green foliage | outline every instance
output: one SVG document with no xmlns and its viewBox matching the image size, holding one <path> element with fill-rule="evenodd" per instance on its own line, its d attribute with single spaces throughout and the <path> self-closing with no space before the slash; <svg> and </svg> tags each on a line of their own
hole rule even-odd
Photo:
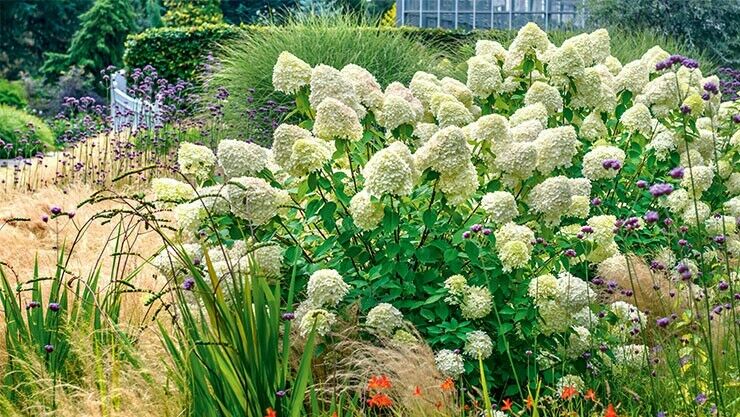
<svg viewBox="0 0 740 417">
<path fill-rule="evenodd" d="M 162 18 L 162 22 L 167 26 L 175 27 L 184 26 L 199 26 L 205 24 L 218 24 L 223 22 L 223 16 L 220 5 L 221 0 L 164 0 L 164 6 L 167 10 Z"/>
<path fill-rule="evenodd" d="M 69 43 L 79 24 L 78 16 L 90 8 L 93 2 L 89 0 L 40 1 L 35 0 L 15 0 L 11 1 L 0 1 L 0 60 L 0 76 L 13 79 L 18 77 L 22 71 L 35 75 L 43 60 L 45 52 L 63 52 L 67 50 Z"/>
<path fill-rule="evenodd" d="M 123 63 L 124 43 L 126 36 L 135 28 L 133 10 L 129 1 L 125 0 L 97 0 L 92 8 L 87 12 L 80 16 L 81 26 L 74 36 L 68 51 L 68 64 L 78 66 L 83 68 L 93 75 L 111 65 L 119 66 Z"/>
<path fill-rule="evenodd" d="M 177 263 L 185 264 L 195 283 L 192 290 L 178 290 L 176 301 L 181 317 L 182 328 L 173 335 L 161 327 L 165 346 L 172 357 L 176 371 L 181 378 L 176 381 L 179 389 L 193 397 L 189 405 L 190 415 L 205 416 L 234 416 L 263 417 L 269 407 L 282 416 L 299 417 L 303 409 L 305 396 L 311 376 L 311 362 L 314 355 L 314 331 L 308 336 L 295 372 L 291 369 L 291 321 L 281 321 L 281 310 L 293 304 L 295 267 L 289 285 L 287 299 L 284 304 L 280 281 L 271 287 L 265 278 L 255 271 L 244 274 L 230 268 L 225 279 L 217 275 L 209 256 L 204 259 L 205 271 L 196 267 L 185 251 L 173 246 L 173 253 Z M 282 398 L 274 394 L 281 390 L 287 393 Z M 293 260 L 299 256 L 297 252 L 293 252 Z"/>
<path fill-rule="evenodd" d="M 694 48 L 705 51 L 722 64 L 738 64 L 740 60 L 740 28 L 737 24 L 740 19 L 740 2 L 721 0 L 590 0 L 588 6 L 589 16 L 595 24 L 608 26 L 617 25 L 627 30 L 652 29 L 663 35 L 684 40 Z"/>
<path fill-rule="evenodd" d="M 0 105 L 6 105 L 18 108 L 24 108 L 28 103 L 25 89 L 20 81 L 9 81 L 4 79 L 0 79 Z"/>
<path fill-rule="evenodd" d="M 181 27 L 175 28 L 165 27 L 147 30 L 139 34 L 129 36 L 125 44 L 126 51 L 124 57 L 126 68 L 142 68 L 147 65 L 151 65 L 156 68 L 161 76 L 172 81 L 179 79 L 193 81 L 197 78 L 197 74 L 204 61 L 204 55 L 213 50 L 220 44 L 239 37 L 242 32 L 239 27 L 221 24 L 206 24 L 196 27 Z"/>
<path fill-rule="evenodd" d="M 54 141 L 52 133 L 48 126 L 39 118 L 16 108 L 3 105 L 0 105 L 0 138 L 4 142 L 2 148 L 0 148 L 0 159 L 12 158 L 19 155 L 26 157 L 32 156 L 41 151 L 54 145 Z"/>
</svg>

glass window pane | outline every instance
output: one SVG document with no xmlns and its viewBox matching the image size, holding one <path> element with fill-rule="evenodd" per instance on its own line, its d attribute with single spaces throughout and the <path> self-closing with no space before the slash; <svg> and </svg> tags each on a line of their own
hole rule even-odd
<svg viewBox="0 0 740 417">
<path fill-rule="evenodd" d="M 455 9 L 455 0 L 441 0 L 441 10 L 446 11 L 454 11 Z"/>
<path fill-rule="evenodd" d="M 405 23 L 406 25 L 415 26 L 419 26 L 419 16 L 417 11 L 417 13 L 407 12 L 405 18 Z"/>
<path fill-rule="evenodd" d="M 437 27 L 437 14 L 435 13 L 433 14 L 424 14 L 423 17 L 423 27 Z"/>
<path fill-rule="evenodd" d="M 418 10 L 420 5 L 420 0 L 403 0 L 405 1 L 404 6 L 406 11 L 414 10 Z"/>
<path fill-rule="evenodd" d="M 455 29 L 455 23 L 454 14 L 452 13 L 442 13 L 441 16 L 440 23 L 440 27 L 451 29 Z"/>
<path fill-rule="evenodd" d="M 436 14 L 438 4 L 437 0 L 422 0 L 423 6 L 423 10 L 426 12 L 433 12 Z"/>
<path fill-rule="evenodd" d="M 472 29 L 472 20 L 473 16 L 472 13 L 462 13 L 458 15 L 458 27 L 459 29 L 468 30 Z"/>
<path fill-rule="evenodd" d="M 461 12 L 472 12 L 473 8 L 473 0 L 459 0 L 458 3 L 458 11 Z M 470 21 L 471 23 L 472 21 L 472 17 Z"/>
<path fill-rule="evenodd" d="M 508 0 L 491 0 L 493 1 L 494 9 L 495 13 L 497 11 L 502 12 L 500 11 L 505 11 L 509 10 L 507 8 Z"/>
<path fill-rule="evenodd" d="M 489 11 L 487 11 L 483 13 L 477 12 L 475 16 L 476 28 L 479 29 L 487 29 L 491 28 L 491 16 Z"/>
</svg>

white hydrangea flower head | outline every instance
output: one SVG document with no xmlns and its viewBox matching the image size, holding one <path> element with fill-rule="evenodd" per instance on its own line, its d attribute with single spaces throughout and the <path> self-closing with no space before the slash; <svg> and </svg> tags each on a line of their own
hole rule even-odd
<svg viewBox="0 0 740 417">
<path fill-rule="evenodd" d="M 626 156 L 624 151 L 614 146 L 596 146 L 583 156 L 582 174 L 587 178 L 591 180 L 611 179 L 617 176 L 618 171 L 608 167 L 604 169 L 603 162 L 607 160 L 619 161 L 620 166 L 624 166 L 624 161 Z"/>
<path fill-rule="evenodd" d="M 197 243 L 187 243 L 179 247 L 168 246 L 165 250 L 160 251 L 152 260 L 152 264 L 158 272 L 168 278 L 172 278 L 182 273 L 187 273 L 187 267 L 181 254 L 184 254 L 192 262 L 199 260 L 203 257 L 203 253 L 202 246 Z"/>
<path fill-rule="evenodd" d="M 598 112 L 594 111 L 584 118 L 580 128 L 580 132 L 581 137 L 593 142 L 607 137 L 608 131 Z"/>
<path fill-rule="evenodd" d="M 633 305 L 624 301 L 616 301 L 611 304 L 609 308 L 617 317 L 621 322 L 626 323 L 634 327 L 643 327 L 646 323 L 646 315 Z"/>
<path fill-rule="evenodd" d="M 541 103 L 546 107 L 548 114 L 551 115 L 560 111 L 563 107 L 563 101 L 558 89 L 541 81 L 535 81 L 530 87 L 525 95 L 524 101 L 525 105 L 531 105 L 537 103 Z"/>
<path fill-rule="evenodd" d="M 595 296 L 594 292 L 590 288 L 588 283 L 582 279 L 574 276 L 568 272 L 562 272 L 558 274 L 557 285 L 557 300 L 560 305 L 571 311 L 576 311 L 586 306 L 593 300 Z"/>
<path fill-rule="evenodd" d="M 467 281 L 465 277 L 461 275 L 453 275 L 448 278 L 444 281 L 444 285 L 449 295 L 445 298 L 445 302 L 451 305 L 457 305 L 462 299 L 465 293 L 468 289 Z"/>
<path fill-rule="evenodd" d="M 466 355 L 477 360 L 478 358 L 487 359 L 493 352 L 493 344 L 491 338 L 485 332 L 478 330 L 467 333 L 465 346 L 463 350 Z"/>
<path fill-rule="evenodd" d="M 205 146 L 193 144 L 188 142 L 183 142 L 178 149 L 178 165 L 181 173 L 196 180 L 197 182 L 201 182 L 209 178 L 215 166 L 216 158 L 211 149 Z"/>
<path fill-rule="evenodd" d="M 439 131 L 439 127 L 434 123 L 417 123 L 415 127 L 412 135 L 418 139 L 418 145 L 422 145 L 428 141 L 433 135 Z"/>
<path fill-rule="evenodd" d="M 537 306 L 542 325 L 541 330 L 545 335 L 550 335 L 554 333 L 564 333 L 570 328 L 570 316 L 569 311 L 562 306 L 555 300 L 543 300 L 537 304 Z"/>
<path fill-rule="evenodd" d="M 740 196 L 736 196 L 725 202 L 723 206 L 727 214 L 736 218 L 740 217 Z"/>
<path fill-rule="evenodd" d="M 614 228 L 617 220 L 616 216 L 610 215 L 598 215 L 592 217 L 587 220 L 587 225 L 593 229 L 593 232 L 589 234 L 589 239 L 599 244 L 605 244 L 614 240 Z"/>
<path fill-rule="evenodd" d="M 387 86 L 384 95 L 391 95 L 403 97 L 411 106 L 411 107 L 415 113 L 417 118 L 421 118 L 424 113 L 425 108 L 421 100 L 416 97 L 411 89 L 406 87 L 402 83 L 398 82 L 393 82 Z"/>
<path fill-rule="evenodd" d="M 461 166 L 467 166 L 470 162 L 470 152 L 464 132 L 458 127 L 450 126 L 440 130 L 431 137 L 414 155 L 414 165 L 419 172 L 429 168 L 441 174 L 448 173 L 452 175 L 458 173 Z"/>
<path fill-rule="evenodd" d="M 492 150 L 495 152 L 507 145 L 512 141 L 512 137 L 508 120 L 504 116 L 497 114 L 490 114 L 480 117 L 476 122 L 475 135 L 478 141 L 489 142 Z"/>
<path fill-rule="evenodd" d="M 636 95 L 640 94 L 649 81 L 650 71 L 643 60 L 637 60 L 628 63 L 623 66 L 616 78 L 616 90 L 618 91 L 627 90 Z"/>
<path fill-rule="evenodd" d="M 390 131 L 404 124 L 414 125 L 420 116 L 411 105 L 411 103 L 399 95 L 393 94 L 386 94 L 383 99 L 382 110 L 379 114 L 378 119 L 385 128 Z"/>
<path fill-rule="evenodd" d="M 553 224 L 558 223 L 561 215 L 566 213 L 572 202 L 571 198 L 573 194 L 570 180 L 566 177 L 562 176 L 548 177 L 541 183 L 535 185 L 529 194 L 529 198 L 530 208 L 536 212 L 543 214 L 548 222 Z"/>
<path fill-rule="evenodd" d="M 613 77 L 606 67 L 602 65 L 598 65 L 593 67 L 589 67 L 584 70 L 583 75 L 575 80 L 577 91 L 571 103 L 571 106 L 583 108 L 601 112 L 612 113 L 615 109 L 617 105 L 617 97 L 614 88 L 614 82 Z"/>
<path fill-rule="evenodd" d="M 298 126 L 287 124 L 282 124 L 277 127 L 273 133 L 272 150 L 272 154 L 276 164 L 281 168 L 287 172 L 292 168 L 293 152 L 293 146 L 296 141 L 300 139 L 309 140 L 315 139 L 309 131 Z"/>
<path fill-rule="evenodd" d="M 471 92 L 480 98 L 486 98 L 500 90 L 503 82 L 500 69 L 497 64 L 493 62 L 488 58 L 484 56 L 474 56 L 467 60 L 467 86 Z"/>
<path fill-rule="evenodd" d="M 357 141 L 361 139 L 363 135 L 363 129 L 357 114 L 353 109 L 347 106 L 342 102 L 330 97 L 322 101 L 316 109 L 316 116 L 313 128 L 313 132 L 318 138 L 326 140 L 343 139 L 347 139 L 351 141 Z"/>
<path fill-rule="evenodd" d="M 542 126 L 547 126 L 548 116 L 548 111 L 544 104 L 537 102 L 536 103 L 519 108 L 509 117 L 509 123 L 511 127 L 513 127 L 529 120 L 538 120 Z"/>
<path fill-rule="evenodd" d="M 737 221 L 736 217 L 730 216 L 715 215 L 711 217 L 705 221 L 705 225 L 707 233 L 711 236 L 716 235 L 731 235 L 735 234 L 737 227 Z"/>
<path fill-rule="evenodd" d="M 613 56 L 610 56 L 605 59 L 603 63 L 604 63 L 612 74 L 612 75 L 617 76 L 621 71 L 623 67 L 622 64 L 619 60 L 619 59 Z"/>
<path fill-rule="evenodd" d="M 392 342 L 397 345 L 404 346 L 413 346 L 419 343 L 419 340 L 411 333 L 404 329 L 399 329 L 394 332 L 392 339 Z"/>
<path fill-rule="evenodd" d="M 653 123 L 650 111 L 644 104 L 637 103 L 625 111 L 620 118 L 620 121 L 628 131 L 638 132 L 647 137 L 651 137 Z"/>
<path fill-rule="evenodd" d="M 583 33 L 571 37 L 563 41 L 561 48 L 572 48 L 579 56 L 584 63 L 585 66 L 589 66 L 593 65 L 596 57 L 593 54 L 591 40 L 588 33 Z"/>
<path fill-rule="evenodd" d="M 693 165 L 695 166 L 685 168 L 683 179 L 681 181 L 681 186 L 685 188 L 694 198 L 699 198 L 701 194 L 710 188 L 712 184 L 714 176 L 714 171 L 713 167 L 700 165 Z"/>
<path fill-rule="evenodd" d="M 729 194 L 733 196 L 740 195 L 740 172 L 733 172 L 725 182 L 725 185 Z"/>
<path fill-rule="evenodd" d="M 607 30 L 603 28 L 599 28 L 588 35 L 590 46 L 590 50 L 589 52 L 592 58 L 594 64 L 601 63 L 611 56 L 611 39 Z"/>
<path fill-rule="evenodd" d="M 502 268 L 504 272 L 510 272 L 515 269 L 521 268 L 527 265 L 531 258 L 531 246 L 524 242 L 515 240 L 503 244 L 498 251 L 498 256 L 502 263 Z"/>
<path fill-rule="evenodd" d="M 365 115 L 365 108 L 361 105 L 352 82 L 343 76 L 340 71 L 332 67 L 321 64 L 313 68 L 311 72 L 309 101 L 312 108 L 317 109 L 320 104 L 328 98 L 332 98 L 341 102 L 355 112 L 358 119 L 362 119 Z"/>
<path fill-rule="evenodd" d="M 380 201 L 373 201 L 369 193 L 364 190 L 354 195 L 350 201 L 349 211 L 355 225 L 364 230 L 373 230 L 382 220 L 384 216 L 384 207 Z"/>
<path fill-rule="evenodd" d="M 531 119 L 518 124 L 510 129 L 511 139 L 515 142 L 534 142 L 542 131 L 544 130 L 544 127 L 540 121 L 536 119 Z"/>
<path fill-rule="evenodd" d="M 409 84 L 409 87 L 415 97 L 419 99 L 423 104 L 425 109 L 429 110 L 431 105 L 432 97 L 438 93 L 444 92 L 441 87 L 441 82 L 437 77 L 432 74 L 421 71 L 417 71 Z"/>
<path fill-rule="evenodd" d="M 229 203 L 227 197 L 226 187 L 224 185 L 220 184 L 196 189 L 197 197 L 197 201 L 206 211 L 212 215 L 222 215 L 228 213 L 229 209 Z"/>
<path fill-rule="evenodd" d="M 580 53 L 572 43 L 568 45 L 564 45 L 553 52 L 548 63 L 548 72 L 551 77 L 552 82 L 562 86 L 567 86 L 570 79 L 577 79 L 583 76 L 586 66 Z"/>
<path fill-rule="evenodd" d="M 475 47 L 475 55 L 480 56 L 492 56 L 498 60 L 503 61 L 505 58 L 506 50 L 499 42 L 490 40 L 477 40 Z"/>
<path fill-rule="evenodd" d="M 365 324 L 371 332 L 377 335 L 385 337 L 390 337 L 397 328 L 401 328 L 404 324 L 403 319 L 403 314 L 395 307 L 388 303 L 380 303 L 368 312 Z"/>
<path fill-rule="evenodd" d="M 680 96 L 676 83 L 677 78 L 676 73 L 668 72 L 648 82 L 643 89 L 642 93 L 635 99 L 635 102 L 643 104 L 649 107 L 656 117 L 663 117 L 667 115 L 681 104 L 679 100 Z"/>
<path fill-rule="evenodd" d="M 690 201 L 683 213 L 681 217 L 684 223 L 689 226 L 693 227 L 697 227 L 707 220 L 711 214 L 711 210 L 710 206 L 706 203 L 702 201 Z"/>
<path fill-rule="evenodd" d="M 590 349 L 592 344 L 591 333 L 586 327 L 578 326 L 573 326 L 573 333 L 569 334 L 568 340 L 567 355 L 571 358 L 577 358 Z"/>
<path fill-rule="evenodd" d="M 533 278 L 528 285 L 528 295 L 535 300 L 536 305 L 542 303 L 544 300 L 553 299 L 558 295 L 558 281 L 552 274 L 546 274 Z"/>
<path fill-rule="evenodd" d="M 266 277 L 271 278 L 277 278 L 281 276 L 281 271 L 283 262 L 284 254 L 283 248 L 276 244 L 271 244 L 264 246 L 258 247 L 249 254 L 245 255 L 249 257 L 249 261 L 254 263 L 261 274 Z"/>
<path fill-rule="evenodd" d="M 463 298 L 460 304 L 461 313 L 464 318 L 473 320 L 485 317 L 491 312 L 493 302 L 491 293 L 486 287 L 480 286 L 469 286 L 463 295 Z"/>
<path fill-rule="evenodd" d="M 660 47 L 661 46 L 656 45 L 648 50 L 642 55 L 641 59 L 651 72 L 656 72 L 655 65 L 660 61 L 664 60 L 671 55 Z"/>
<path fill-rule="evenodd" d="M 207 213 L 203 205 L 200 201 L 195 201 L 193 202 L 185 203 L 177 205 L 173 210 L 174 217 L 179 230 L 187 232 L 192 234 L 197 232 L 199 230 L 202 223 L 207 217 Z"/>
<path fill-rule="evenodd" d="M 510 222 L 505 224 L 495 231 L 496 244 L 496 248 L 499 249 L 505 244 L 512 241 L 519 241 L 527 244 L 531 246 L 535 238 L 534 232 L 528 227 L 524 225 L 519 225 L 513 222 Z"/>
<path fill-rule="evenodd" d="M 653 120 L 653 130 L 654 132 L 652 140 L 648 144 L 646 148 L 649 150 L 653 150 L 656 154 L 658 161 L 665 161 L 671 153 L 675 151 L 677 147 L 677 143 L 674 134 L 661 123 Z"/>
<path fill-rule="evenodd" d="M 631 344 L 627 345 L 616 346 L 612 351 L 614 355 L 615 365 L 631 370 L 638 370 L 646 367 L 648 363 L 648 358 L 647 356 L 648 348 L 644 345 Z"/>
<path fill-rule="evenodd" d="M 480 205 L 491 220 L 498 224 L 503 225 L 513 220 L 519 214 L 516 202 L 514 196 L 510 192 L 502 191 L 497 191 L 495 192 L 487 193 L 482 197 Z"/>
<path fill-rule="evenodd" d="M 449 204 L 456 206 L 463 204 L 474 195 L 480 185 L 477 172 L 475 167 L 469 160 L 457 173 L 450 173 L 446 172 L 440 174 L 438 186 L 440 190 L 445 196 Z"/>
<path fill-rule="evenodd" d="M 398 196 L 407 195 L 411 193 L 415 179 L 415 171 L 413 163 L 413 158 L 408 148 L 403 142 L 398 141 L 392 143 L 387 147 L 375 153 L 362 170 L 362 174 L 365 179 L 365 191 L 372 196 L 379 198 L 386 194 Z"/>
<path fill-rule="evenodd" d="M 321 307 L 335 307 L 349 293 L 350 287 L 344 280 L 342 276 L 335 270 L 331 269 L 322 269 L 314 272 L 310 277 L 307 286 L 307 291 L 308 299 L 314 306 Z"/>
<path fill-rule="evenodd" d="M 275 188 L 262 179 L 251 177 L 240 177 L 230 180 L 227 186 L 227 194 L 233 213 L 256 226 L 264 224 L 277 214 L 281 205 L 287 204 L 289 197 L 286 191 Z"/>
<path fill-rule="evenodd" d="M 447 349 L 442 349 L 435 356 L 435 363 L 439 371 L 445 376 L 455 378 L 464 373 L 464 364 L 462 356 L 459 354 Z"/>
<path fill-rule="evenodd" d="M 516 142 L 497 153 L 494 164 L 496 168 L 511 175 L 516 178 L 523 179 L 529 178 L 533 173 L 536 168 L 538 155 L 536 145 L 531 142 Z"/>
<path fill-rule="evenodd" d="M 445 77 L 441 79 L 441 86 L 444 91 L 452 95 L 467 108 L 471 107 L 473 104 L 473 94 L 471 90 L 467 85 L 455 79 L 449 77 Z"/>
<path fill-rule="evenodd" d="M 165 204 L 180 203 L 188 201 L 195 197 L 195 190 L 189 184 L 170 178 L 154 178 L 151 183 L 151 187 L 157 201 Z"/>
<path fill-rule="evenodd" d="M 315 329 L 316 334 L 320 336 L 326 336 L 330 332 L 332 327 L 336 321 L 336 315 L 333 313 L 321 308 L 311 308 L 302 315 L 299 326 L 299 331 L 302 337 L 306 337 Z"/>
<path fill-rule="evenodd" d="M 574 325 L 591 329 L 597 326 L 599 322 L 599 317 L 593 313 L 590 307 L 586 306 L 577 312 L 573 315 L 573 321 Z"/>
<path fill-rule="evenodd" d="M 568 374 L 560 378 L 556 384 L 557 395 L 562 396 L 564 389 L 568 387 L 573 388 L 579 393 L 583 392 L 585 387 L 585 383 L 582 378 L 576 375 Z"/>
<path fill-rule="evenodd" d="M 549 48 L 550 42 L 546 33 L 537 24 L 530 22 L 520 28 L 515 38 L 509 48 L 509 53 L 521 54 L 522 55 L 532 52 L 539 53 L 544 53 Z"/>
<path fill-rule="evenodd" d="M 435 100 L 432 101 L 432 110 L 437 121 L 441 129 L 450 126 L 462 127 L 471 123 L 474 121 L 473 116 L 465 105 L 450 95 L 444 94 L 439 94 L 434 97 L 446 98 L 448 96 L 453 99 L 442 99 L 435 107 Z"/>
<path fill-rule="evenodd" d="M 295 94 L 304 86 L 308 85 L 311 79 L 311 66 L 287 51 L 282 51 L 278 57 L 272 73 L 272 84 L 276 90 L 288 94 Z"/>
<path fill-rule="evenodd" d="M 294 142 L 291 151 L 291 159 L 290 157 L 288 172 L 295 177 L 303 177 L 313 172 L 321 170 L 325 164 L 332 160 L 332 156 L 335 150 L 335 146 L 333 142 L 328 142 L 312 138 L 308 139 L 299 139 Z"/>
<path fill-rule="evenodd" d="M 265 168 L 267 159 L 267 149 L 253 143 L 243 141 L 226 139 L 219 142 L 217 150 L 218 161 L 224 172 L 227 177 L 254 176 Z"/>
<path fill-rule="evenodd" d="M 538 136 L 535 142 L 538 151 L 537 170 L 545 175 L 549 175 L 554 170 L 558 168 L 567 168 L 572 166 L 572 161 L 582 144 L 578 139 L 575 129 L 571 125 L 552 128 L 543 130 Z"/>
<path fill-rule="evenodd" d="M 382 93 L 381 87 L 377 81 L 374 75 L 364 68 L 354 64 L 349 64 L 342 68 L 340 72 L 344 79 L 348 80 L 352 84 L 357 95 L 362 103 L 368 108 L 376 110 L 378 105 L 377 99 Z"/>
</svg>

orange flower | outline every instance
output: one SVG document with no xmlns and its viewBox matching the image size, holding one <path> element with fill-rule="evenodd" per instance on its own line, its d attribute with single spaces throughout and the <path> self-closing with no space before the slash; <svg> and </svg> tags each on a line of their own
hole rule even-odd
<svg viewBox="0 0 740 417">
<path fill-rule="evenodd" d="M 422 396 L 422 391 L 420 387 L 419 386 L 415 386 L 413 393 L 413 396 L 420 397 Z"/>
<path fill-rule="evenodd" d="M 268 407 L 266 411 L 266 413 L 265 417 L 276 417 L 277 415 L 276 411 L 273 408 L 269 407 Z"/>
<path fill-rule="evenodd" d="M 373 389 L 377 390 L 388 389 L 392 387 L 392 385 L 390 381 L 386 375 L 382 375 L 380 376 L 372 376 L 368 384 L 368 389 Z"/>
<path fill-rule="evenodd" d="M 592 390 L 594 389 L 588 389 L 584 396 L 585 399 L 596 402 L 596 396 L 594 391 Z"/>
<path fill-rule="evenodd" d="M 443 391 L 451 391 L 455 389 L 455 385 L 453 379 L 448 377 L 447 379 L 442 382 L 441 386 L 440 386 Z"/>
<path fill-rule="evenodd" d="M 332 417 L 338 417 L 338 415 L 337 411 L 334 411 L 331 416 Z"/>
<path fill-rule="evenodd" d="M 501 411 L 511 411 L 511 410 L 513 403 L 511 399 L 506 399 L 504 400 L 503 401 L 503 406 L 501 407 Z"/>
<path fill-rule="evenodd" d="M 561 398 L 567 400 L 568 400 L 579 393 L 578 392 L 575 387 L 569 386 L 565 386 L 567 387 L 564 387 L 561 394 Z"/>
<path fill-rule="evenodd" d="M 372 407 L 383 408 L 392 406 L 393 403 L 392 399 L 383 393 L 376 393 L 368 400 L 368 404 Z"/>
<path fill-rule="evenodd" d="M 606 413 L 605 411 L 604 417 L 618 417 L 618 415 L 615 410 L 612 404 L 610 403 L 607 408 Z"/>
<path fill-rule="evenodd" d="M 527 410 L 531 410 L 534 404 L 533 398 L 532 398 L 531 394 L 527 397 L 525 405 L 527 409 Z"/>
</svg>

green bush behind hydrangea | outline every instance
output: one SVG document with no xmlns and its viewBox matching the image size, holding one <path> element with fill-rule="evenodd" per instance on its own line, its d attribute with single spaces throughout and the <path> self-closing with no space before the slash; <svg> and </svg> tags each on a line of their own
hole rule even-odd
<svg viewBox="0 0 740 417">
<path fill-rule="evenodd" d="M 54 138 L 50 129 L 41 119 L 16 108 L 4 105 L 0 105 L 0 138 L 4 143 L 0 150 L 0 159 L 12 158 L 18 156 L 31 156 L 40 150 L 54 145 Z M 12 148 L 6 149 L 4 144 L 12 144 Z M 21 143 L 25 139 L 28 143 Z"/>
</svg>

